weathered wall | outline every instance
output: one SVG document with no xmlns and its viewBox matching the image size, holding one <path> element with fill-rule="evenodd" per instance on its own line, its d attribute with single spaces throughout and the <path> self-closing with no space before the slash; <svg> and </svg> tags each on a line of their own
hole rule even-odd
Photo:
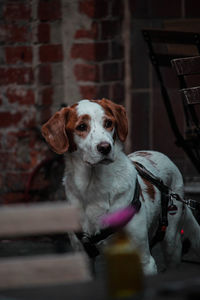
<svg viewBox="0 0 200 300">
<path fill-rule="evenodd" d="M 123 83 L 123 66 L 124 62 L 121 32 L 121 27 L 123 8 L 122 1 L 114 0 L 110 1 L 86 0 L 15 0 L 1 0 L 0 5 L 0 135 L 1 140 L 0 147 L 0 198 L 3 203 L 23 201 L 24 197 L 24 191 L 30 176 L 37 165 L 47 157 L 52 157 L 52 153 L 48 149 L 40 134 L 40 126 L 56 111 L 64 104 L 71 104 L 83 98 L 98 98 L 107 97 L 113 99 L 117 102 L 123 103 L 124 94 Z M 36 188 L 40 189 L 39 185 L 46 185 L 46 180 L 39 180 Z"/>
<path fill-rule="evenodd" d="M 123 102 L 124 94 L 123 86 L 124 60 L 122 38 L 122 27 L 123 5 L 122 1 L 118 1 L 114 0 L 110 1 L 63 1 L 63 41 L 65 57 L 64 69 L 65 87 L 65 102 L 72 103 L 78 99 L 87 98 L 97 98 L 106 97 L 113 99 L 117 102 Z"/>
<path fill-rule="evenodd" d="M 38 164 L 46 158 L 53 155 L 41 137 L 40 130 L 42 124 L 56 111 L 63 105 L 71 104 L 82 98 L 99 98 L 106 97 L 118 103 L 124 104 L 124 61 L 123 20 L 124 0 L 0 0 L 0 171 L 0 203 L 23 201 L 25 188 L 30 175 Z M 132 80 L 131 95 L 132 123 L 131 150 L 144 149 L 151 149 L 162 151 L 170 156 L 181 168 L 185 175 L 194 175 L 194 170 L 187 162 L 182 150 L 176 148 L 158 89 L 158 84 L 148 58 L 146 46 L 142 38 L 141 29 L 150 26 L 159 27 L 168 21 L 183 20 L 200 17 L 200 2 L 196 0 L 179 0 L 175 1 L 159 0 L 130 0 L 131 24 L 131 71 Z M 46 176 L 42 176 L 36 186 L 36 190 L 47 184 Z"/>
</svg>

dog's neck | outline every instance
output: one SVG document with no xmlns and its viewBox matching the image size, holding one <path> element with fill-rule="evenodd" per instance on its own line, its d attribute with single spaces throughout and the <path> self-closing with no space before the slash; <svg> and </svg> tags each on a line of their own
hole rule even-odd
<svg viewBox="0 0 200 300">
<path fill-rule="evenodd" d="M 73 192 L 78 201 L 86 203 L 90 201 L 90 197 L 96 198 L 95 200 L 103 201 L 108 198 L 113 199 L 117 199 L 119 194 L 123 194 L 124 191 L 119 189 L 120 186 L 126 189 L 130 189 L 131 198 L 134 190 L 134 184 L 137 174 L 137 173 L 132 163 L 125 153 L 121 150 L 123 149 L 119 147 L 116 153 L 116 159 L 111 163 L 107 165 L 101 164 L 102 163 L 92 166 L 91 166 L 82 161 L 81 157 L 75 152 L 66 154 L 66 166 L 65 175 L 64 179 L 66 188 L 66 193 L 67 195 L 69 190 Z"/>
</svg>

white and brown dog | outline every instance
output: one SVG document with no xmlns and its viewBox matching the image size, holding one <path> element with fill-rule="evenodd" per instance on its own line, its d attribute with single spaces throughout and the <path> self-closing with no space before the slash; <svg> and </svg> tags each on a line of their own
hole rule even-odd
<svg viewBox="0 0 200 300">
<path fill-rule="evenodd" d="M 145 274 L 153 274 L 157 272 L 157 267 L 154 259 L 150 253 L 149 242 L 156 228 L 161 210 L 161 199 L 160 192 L 154 185 L 140 177 L 135 168 L 133 161 L 141 164 L 164 182 L 173 192 L 183 196 L 183 182 L 181 174 L 175 165 L 164 155 L 158 152 L 150 151 L 139 151 L 127 156 L 123 151 L 123 144 L 127 138 L 128 128 L 125 110 L 122 106 L 115 104 L 109 100 L 104 99 L 100 100 L 83 100 L 72 106 L 64 108 L 57 112 L 52 117 L 42 128 L 43 135 L 54 151 L 59 154 L 65 154 L 65 175 L 63 180 L 68 202 L 81 207 L 83 214 L 82 227 L 84 232 L 91 234 L 99 233 L 101 225 L 99 219 L 106 214 L 116 211 L 129 205 L 133 198 L 137 177 L 142 192 L 140 194 L 141 208 L 138 212 L 125 227 L 141 254 L 141 258 Z M 192 238 L 192 246 L 200 249 L 200 228 L 189 208 L 184 206 L 181 202 L 176 201 L 177 212 L 173 215 L 168 214 L 168 225 L 162 247 L 167 265 L 173 265 L 180 262 L 182 245 L 180 232 L 183 227 L 186 237 Z"/>
</svg>

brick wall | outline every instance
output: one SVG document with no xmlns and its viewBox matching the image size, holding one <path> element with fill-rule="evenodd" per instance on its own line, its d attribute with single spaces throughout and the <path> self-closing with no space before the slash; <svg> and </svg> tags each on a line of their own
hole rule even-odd
<svg viewBox="0 0 200 300">
<path fill-rule="evenodd" d="M 124 57 L 122 37 L 123 5 L 123 1 L 119 1 L 113 0 L 109 1 L 89 0 L 69 2 L 66 8 L 64 6 L 64 47 L 67 58 L 66 65 L 66 83 L 70 81 L 70 86 L 74 86 L 76 93 L 72 94 L 67 86 L 65 97 L 67 103 L 72 103 L 78 98 L 97 98 L 106 97 L 113 99 L 117 102 L 123 102 L 124 96 L 123 80 L 124 70 Z M 72 38 L 69 38 L 69 27 L 72 26 L 70 34 Z M 71 12 L 70 16 L 67 12 Z"/>
<path fill-rule="evenodd" d="M 51 106 L 54 102 L 58 103 L 62 101 L 63 80 L 62 71 L 63 54 L 61 34 L 62 9 L 61 5 L 61 1 L 57 0 L 46 1 L 42 0 L 32 1 L 0 1 L 0 46 L 0 135 L 1 139 L 0 148 L 0 167 L 1 171 L 0 180 L 0 198 L 3 203 L 22 201 L 24 191 L 27 181 L 29 175 L 41 160 L 49 154 L 47 147 L 40 137 L 40 125 L 50 117 L 51 113 Z M 57 100 L 58 95 L 62 97 Z"/>
<path fill-rule="evenodd" d="M 107 97 L 123 104 L 124 92 L 123 84 L 124 60 L 122 41 L 122 31 L 123 3 L 117 0 L 106 1 L 90 0 L 79 1 L 63 0 L 1 0 L 0 5 L 0 142 L 0 203 L 10 203 L 24 201 L 24 191 L 33 171 L 45 158 L 53 155 L 41 137 L 40 132 L 41 125 L 63 104 L 71 104 L 82 98 L 98 98 Z M 35 189 L 39 189 L 47 184 L 46 179 L 39 176 L 39 181 Z"/>
</svg>

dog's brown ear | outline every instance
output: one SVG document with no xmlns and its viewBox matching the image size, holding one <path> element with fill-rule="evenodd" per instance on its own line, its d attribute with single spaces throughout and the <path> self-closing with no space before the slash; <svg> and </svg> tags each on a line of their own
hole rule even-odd
<svg viewBox="0 0 200 300">
<path fill-rule="evenodd" d="M 42 134 L 46 140 L 49 145 L 51 146 L 52 150 L 56 152 L 58 154 L 63 154 L 63 153 L 68 151 L 69 145 L 69 141 L 68 137 L 66 133 L 66 124 L 70 110 L 70 108 L 63 108 L 58 112 L 53 115 L 42 127 Z"/>
<path fill-rule="evenodd" d="M 116 121 L 116 128 L 117 134 L 120 140 L 120 141 L 125 142 L 126 138 L 128 134 L 128 121 L 126 116 L 126 112 L 124 107 L 113 102 L 107 99 L 103 99 L 99 101 L 99 105 L 100 103 L 104 108 L 105 110 L 110 111 L 110 112 L 114 117 Z"/>
</svg>

